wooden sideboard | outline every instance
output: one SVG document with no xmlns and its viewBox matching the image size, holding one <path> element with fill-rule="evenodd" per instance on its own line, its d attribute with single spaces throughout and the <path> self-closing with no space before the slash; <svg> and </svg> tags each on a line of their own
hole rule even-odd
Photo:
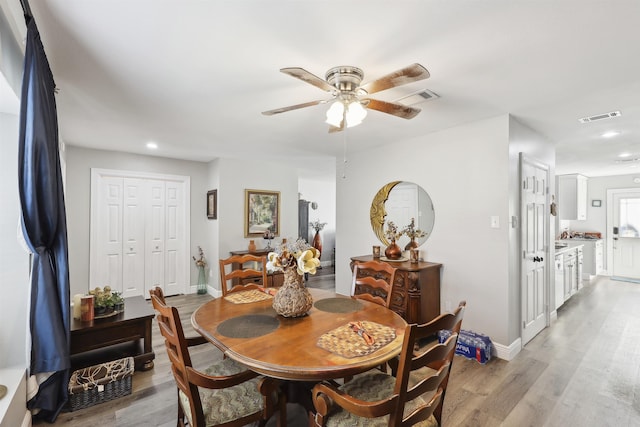
<svg viewBox="0 0 640 427">
<path fill-rule="evenodd" d="M 417 263 L 405 262 L 382 261 L 387 262 L 397 268 L 392 294 L 391 309 L 398 313 L 409 323 L 425 323 L 440 315 L 440 272 L 442 264 L 421 261 Z M 372 255 L 351 257 L 351 269 L 355 262 L 370 261 L 374 259 Z"/>
<path fill-rule="evenodd" d="M 244 285 L 250 283 L 259 283 L 266 287 L 277 287 L 282 285 L 284 280 L 284 276 L 282 271 L 268 272 L 267 284 L 262 284 L 260 276 L 244 278 L 238 284 L 237 279 L 234 279 L 233 285 L 241 284 Z M 230 255 L 245 255 L 249 254 L 259 256 L 265 256 L 272 250 L 268 249 L 255 249 L 257 250 L 250 251 L 246 250 L 230 251 Z M 232 263 L 232 269 L 235 270 L 241 267 L 239 263 Z"/>
</svg>

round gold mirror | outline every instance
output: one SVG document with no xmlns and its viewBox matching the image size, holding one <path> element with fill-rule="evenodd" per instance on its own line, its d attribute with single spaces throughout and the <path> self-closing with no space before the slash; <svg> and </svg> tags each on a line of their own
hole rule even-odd
<svg viewBox="0 0 640 427">
<path fill-rule="evenodd" d="M 380 189 L 372 201 L 370 213 L 371 226 L 378 239 L 387 247 L 390 243 L 385 235 L 385 225 L 390 220 L 401 230 L 410 225 L 413 218 L 415 230 L 423 232 L 423 236 L 416 236 L 415 240 L 419 247 L 426 241 L 432 232 L 435 216 L 433 205 L 428 193 L 421 187 L 415 183 L 403 181 L 395 181 L 387 184 Z M 404 235 L 396 243 L 402 248 L 411 241 L 410 237 Z"/>
</svg>

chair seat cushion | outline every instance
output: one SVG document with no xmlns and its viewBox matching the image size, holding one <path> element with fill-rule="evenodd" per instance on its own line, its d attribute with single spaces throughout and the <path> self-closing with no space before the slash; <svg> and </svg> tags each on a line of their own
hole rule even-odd
<svg viewBox="0 0 640 427">
<path fill-rule="evenodd" d="M 200 399 L 207 426 L 216 426 L 263 410 L 263 397 L 258 388 L 258 377 L 232 387 L 221 389 L 211 389 L 199 388 Z M 220 376 L 236 374 L 246 370 L 246 367 L 230 359 L 226 358 L 215 363 L 206 369 L 204 373 L 211 376 Z M 193 425 L 189 400 L 183 392 L 179 391 L 180 402 L 191 426 Z"/>
<path fill-rule="evenodd" d="M 372 370 L 354 378 L 340 387 L 341 390 L 355 398 L 367 401 L 375 401 L 387 398 L 393 394 L 396 378 L 392 376 L 378 371 Z M 331 412 L 329 416 L 325 419 L 325 426 L 330 427 L 378 427 L 387 426 L 389 421 L 388 415 L 382 417 L 374 418 L 359 417 L 335 405 L 338 410 L 337 412 Z M 418 407 L 426 403 L 421 396 L 405 404 L 404 415 L 406 416 Z M 438 427 L 437 421 L 432 415 L 430 418 L 416 425 L 422 427 Z"/>
</svg>

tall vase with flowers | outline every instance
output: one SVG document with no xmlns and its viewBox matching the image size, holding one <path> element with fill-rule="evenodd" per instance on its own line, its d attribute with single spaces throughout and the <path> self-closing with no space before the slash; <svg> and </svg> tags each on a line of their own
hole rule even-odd
<svg viewBox="0 0 640 427">
<path fill-rule="evenodd" d="M 404 231 L 399 231 L 397 225 L 392 221 L 387 221 L 387 228 L 385 231 L 385 236 L 390 242 L 389 246 L 385 250 L 385 257 L 390 260 L 399 260 L 402 256 L 402 251 L 400 247 L 396 244 L 396 240 L 398 240 L 404 233 Z"/>
<path fill-rule="evenodd" d="M 417 249 L 419 245 L 416 241 L 417 237 L 418 238 L 426 237 L 427 233 L 415 227 L 415 219 L 411 218 L 410 224 L 404 227 L 402 231 L 404 235 L 410 238 L 410 240 L 405 247 L 405 250 Z"/>
<path fill-rule="evenodd" d="M 303 239 L 299 239 L 291 243 L 285 242 L 276 247 L 274 251 L 268 254 L 267 269 L 283 271 L 284 275 L 284 282 L 274 297 L 273 302 L 273 307 L 276 312 L 284 317 L 299 317 L 305 315 L 314 302 L 304 283 L 304 273 L 315 274 L 316 270 L 320 264 L 318 250 L 311 246 Z"/>
<path fill-rule="evenodd" d="M 206 277 L 205 268 L 207 264 L 202 247 L 198 246 L 199 257 L 197 258 L 194 256 L 192 257 L 198 270 L 198 274 L 197 291 L 198 294 L 207 294 L 207 282 Z"/>
<path fill-rule="evenodd" d="M 322 243 L 320 235 L 320 231 L 328 224 L 325 222 L 321 222 L 317 219 L 308 224 L 315 230 L 315 234 L 312 242 L 312 246 L 320 252 L 319 258 L 321 257 L 322 249 Z"/>
</svg>

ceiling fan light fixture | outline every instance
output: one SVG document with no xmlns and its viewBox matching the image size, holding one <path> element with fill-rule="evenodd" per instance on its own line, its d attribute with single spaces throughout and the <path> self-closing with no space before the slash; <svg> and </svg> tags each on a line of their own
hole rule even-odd
<svg viewBox="0 0 640 427">
<path fill-rule="evenodd" d="M 347 127 L 353 127 L 361 124 L 364 119 L 367 115 L 367 111 L 362 105 L 359 101 L 352 101 L 348 106 L 346 116 Z"/>
<path fill-rule="evenodd" d="M 326 116 L 326 123 L 330 125 L 335 127 L 339 127 L 343 119 L 344 111 L 345 107 L 341 100 L 333 103 L 327 111 Z"/>
</svg>

